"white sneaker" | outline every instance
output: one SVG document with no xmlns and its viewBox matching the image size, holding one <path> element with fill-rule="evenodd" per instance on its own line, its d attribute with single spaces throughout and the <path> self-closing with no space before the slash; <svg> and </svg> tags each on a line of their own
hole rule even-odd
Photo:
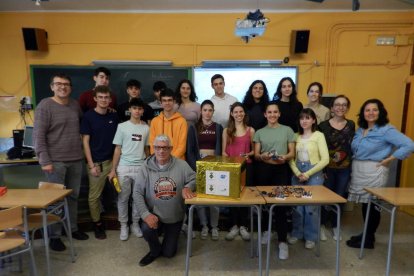
<svg viewBox="0 0 414 276">
<path fill-rule="evenodd" d="M 200 234 L 200 238 L 203 240 L 207 239 L 208 235 L 209 229 L 207 226 L 203 226 Z"/>
<path fill-rule="evenodd" d="M 306 240 L 305 243 L 305 248 L 308 249 L 313 249 L 315 247 L 315 243 L 314 241 Z"/>
<path fill-rule="evenodd" d="M 268 234 L 270 233 L 268 231 L 264 231 L 262 235 L 262 245 L 266 245 L 268 240 L 269 234 L 270 236 L 270 241 L 272 238 L 272 233 Z"/>
<path fill-rule="evenodd" d="M 188 225 L 184 223 L 182 226 L 181 230 L 187 237 L 188 231 Z M 194 230 L 192 232 L 192 239 L 195 239 L 196 238 L 196 234 Z"/>
<path fill-rule="evenodd" d="M 122 241 L 126 241 L 128 239 L 129 235 L 129 228 L 127 224 L 128 223 L 121 223 L 120 234 L 120 240 Z"/>
<path fill-rule="evenodd" d="M 231 241 L 235 239 L 234 238 L 239 234 L 239 227 L 236 225 L 234 225 L 226 235 L 225 238 L 227 241 Z"/>
<path fill-rule="evenodd" d="M 286 242 L 282 242 L 280 243 L 279 244 L 279 259 L 282 260 L 287 260 L 289 257 L 289 253 L 288 244 Z"/>
<path fill-rule="evenodd" d="M 324 225 L 321 225 L 320 228 L 320 240 L 322 241 L 326 241 L 327 239 L 326 233 L 326 229 Z"/>
<path fill-rule="evenodd" d="M 292 245 L 297 243 L 298 239 L 298 238 L 293 236 L 289 236 L 287 239 L 288 243 Z"/>
<path fill-rule="evenodd" d="M 212 236 L 212 240 L 216 241 L 219 240 L 219 233 L 218 228 L 212 228 L 211 232 Z"/>
<path fill-rule="evenodd" d="M 337 227 L 333 227 L 335 228 L 332 228 L 332 229 L 333 238 L 336 242 L 338 235 L 339 237 L 340 242 L 342 240 L 342 236 L 337 234 L 340 234 L 338 233 L 339 231 Z"/>
<path fill-rule="evenodd" d="M 245 241 L 249 241 L 250 239 L 250 233 L 246 227 L 245 226 L 241 226 L 240 229 L 240 234 L 243 240 Z"/>
<path fill-rule="evenodd" d="M 143 237 L 143 234 L 138 223 L 139 222 L 133 222 L 131 225 L 131 231 L 135 236 L 139 238 Z"/>
</svg>

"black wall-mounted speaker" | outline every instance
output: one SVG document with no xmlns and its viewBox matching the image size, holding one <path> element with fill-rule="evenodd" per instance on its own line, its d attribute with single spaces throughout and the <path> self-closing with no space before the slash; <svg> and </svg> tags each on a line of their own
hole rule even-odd
<svg viewBox="0 0 414 276">
<path fill-rule="evenodd" d="M 308 51 L 308 47 L 310 32 L 310 30 L 293 30 L 291 34 L 291 48 L 290 50 L 291 54 L 298 54 L 307 53 Z"/>
<path fill-rule="evenodd" d="M 22 28 L 22 31 L 24 40 L 25 48 L 26 50 L 41 51 L 48 51 L 47 34 L 46 30 L 35 28 Z"/>
</svg>

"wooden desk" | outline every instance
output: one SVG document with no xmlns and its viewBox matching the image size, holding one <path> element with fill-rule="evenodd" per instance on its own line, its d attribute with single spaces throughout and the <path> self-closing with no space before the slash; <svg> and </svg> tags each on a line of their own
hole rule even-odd
<svg viewBox="0 0 414 276">
<path fill-rule="evenodd" d="M 386 270 L 386 275 L 388 276 L 390 274 L 390 270 L 392 250 L 392 246 L 394 233 L 394 229 L 396 214 L 397 207 L 402 206 L 414 206 L 414 188 L 405 188 L 385 187 L 383 188 L 365 188 L 365 190 L 371 194 L 369 199 L 368 204 L 363 234 L 359 258 L 362 259 L 365 240 L 371 205 L 372 203 L 378 206 L 391 214 L 389 235 L 388 248 Z"/>
<path fill-rule="evenodd" d="M 0 208 L 8 208 L 21 205 L 25 206 L 28 208 L 41 209 L 45 249 L 48 275 L 51 275 L 49 249 L 49 241 L 47 225 L 47 214 L 58 208 L 64 208 L 65 215 L 69 213 L 66 197 L 73 192 L 71 189 L 64 190 L 44 189 L 8 189 L 7 193 L 1 196 L 0 197 Z M 72 239 L 69 215 L 66 215 L 66 223 L 69 233 L 67 233 L 70 243 L 72 262 L 75 262 L 75 256 Z M 56 203 L 61 201 L 53 210 L 49 211 L 46 209 L 51 205 Z"/>
<path fill-rule="evenodd" d="M 187 238 L 186 266 L 185 276 L 189 274 L 189 266 L 191 251 L 192 240 L 193 222 L 193 215 L 195 206 L 203 206 L 207 207 L 210 206 L 233 207 L 251 207 L 251 225 L 250 229 L 251 233 L 251 253 L 253 257 L 253 211 L 252 207 L 256 209 L 258 216 L 257 226 L 258 228 L 258 242 L 257 246 L 259 266 L 259 275 L 262 275 L 261 236 L 261 208 L 260 206 L 266 203 L 263 197 L 255 187 L 245 187 L 241 195 L 240 199 L 213 199 L 196 197 L 191 199 L 186 199 L 185 204 L 191 205 L 189 209 L 188 229 Z"/>
<path fill-rule="evenodd" d="M 27 163 L 32 164 L 30 163 L 36 164 L 38 163 L 38 159 L 36 158 L 18 159 L 7 159 L 7 154 L 5 153 L 0 153 L 0 165 L 8 165 L 29 164 Z"/>
<path fill-rule="evenodd" d="M 263 196 L 267 204 L 271 204 L 269 212 L 269 220 L 268 233 L 270 233 L 272 224 L 272 217 L 273 209 L 277 206 L 316 205 L 332 205 L 336 207 L 337 218 L 338 236 L 340 235 L 340 210 L 339 203 L 346 203 L 346 200 L 329 189 L 321 185 L 316 186 L 294 186 L 297 187 L 302 187 L 312 192 L 312 198 L 304 198 L 288 197 L 284 199 L 280 199 L 273 197 Z M 270 235 L 268 235 L 267 249 L 266 264 L 266 275 L 269 275 L 270 257 L 270 250 L 271 246 L 270 239 Z M 336 252 L 336 275 L 339 275 L 339 268 L 340 246 L 340 239 L 337 239 L 336 243 L 337 247 Z M 272 192 L 273 186 L 257 186 L 258 191 Z M 320 247 L 320 227 L 318 230 L 317 255 L 319 255 Z M 320 210 L 319 212 L 319 219 L 320 217 Z"/>
</svg>

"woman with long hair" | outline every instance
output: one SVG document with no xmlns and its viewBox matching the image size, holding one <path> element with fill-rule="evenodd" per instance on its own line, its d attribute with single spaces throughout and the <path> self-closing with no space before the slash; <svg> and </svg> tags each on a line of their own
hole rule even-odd
<svg viewBox="0 0 414 276">
<path fill-rule="evenodd" d="M 368 99 L 361 107 L 358 116 L 358 127 L 351 145 L 353 155 L 351 180 L 349 190 L 348 201 L 362 203 L 362 213 L 364 221 L 366 216 L 369 194 L 364 188 L 377 188 L 386 186 L 389 175 L 389 167 L 392 161 L 397 159 L 402 160 L 407 158 L 410 154 L 414 152 L 414 143 L 411 139 L 400 132 L 393 126 L 389 124 L 388 114 L 382 102 L 377 99 Z M 375 238 L 375 233 L 380 222 L 380 211 L 375 208 L 370 208 L 370 212 L 364 248 L 374 248 Z M 362 234 L 353 236 L 346 242 L 349 247 L 360 248 L 362 241 Z"/>
<path fill-rule="evenodd" d="M 329 162 L 329 154 L 325 138 L 323 133 L 317 131 L 317 121 L 316 116 L 313 110 L 309 108 L 304 108 L 299 115 L 299 122 L 300 126 L 296 141 L 296 152 L 295 159 L 291 160 L 289 164 L 294 174 L 292 181 L 292 185 L 323 185 L 324 182 L 323 169 Z M 288 240 L 290 244 L 297 243 L 298 239 L 305 239 L 305 248 L 310 249 L 314 248 L 316 242 L 318 237 L 319 217 L 319 206 L 296 206 L 292 215 L 293 221 L 293 228 L 291 236 Z"/>
<path fill-rule="evenodd" d="M 264 112 L 266 105 L 269 101 L 269 97 L 267 88 L 265 83 L 261 80 L 255 80 L 249 87 L 248 91 L 247 91 L 243 100 L 243 104 L 247 111 L 249 118 L 249 125 L 256 130 L 263 128 L 267 124 L 266 119 L 264 116 Z"/>
<path fill-rule="evenodd" d="M 297 99 L 297 95 L 296 86 L 293 80 L 289 77 L 285 77 L 280 80 L 276 91 L 274 95 L 273 99 L 277 104 L 279 108 L 280 114 L 279 123 L 287 126 L 291 127 L 294 132 L 298 132 L 298 117 L 300 112 L 303 108 L 302 103 Z"/>
<path fill-rule="evenodd" d="M 176 111 L 180 112 L 182 116 L 186 119 L 187 123 L 195 124 L 199 120 L 200 116 L 200 104 L 196 102 L 197 100 L 196 91 L 195 93 L 194 87 L 191 81 L 187 79 L 184 79 L 179 82 L 175 91 L 175 98 L 177 106 L 176 107 Z"/>
<path fill-rule="evenodd" d="M 239 101 L 230 106 L 230 113 L 228 127 L 224 129 L 223 133 L 222 148 L 222 155 L 231 157 L 242 156 L 246 158 L 246 185 L 248 186 L 252 185 L 252 174 L 251 159 L 254 155 L 253 146 L 253 137 L 255 133 L 255 130 L 247 125 L 248 119 L 244 106 Z M 230 208 L 230 212 L 233 223 L 233 225 L 229 232 L 226 236 L 226 240 L 233 240 L 239 233 L 243 240 L 250 240 L 250 234 L 247 229 L 247 208 Z"/>
<path fill-rule="evenodd" d="M 201 105 L 201 115 L 195 126 L 190 124 L 187 139 L 187 145 L 186 160 L 195 172 L 196 168 L 196 161 L 206 156 L 213 155 L 221 155 L 222 147 L 221 139 L 223 130 L 222 126 L 212 120 L 214 109 L 214 104 L 209 100 L 204 100 Z M 219 207 L 215 206 L 211 206 L 209 207 L 197 207 L 197 211 L 201 226 L 202 226 L 200 237 L 203 240 L 207 239 L 209 231 L 207 215 L 206 211 L 209 209 L 209 213 L 211 230 L 212 240 L 218 240 L 219 236 L 218 224 L 219 218 Z"/>
<path fill-rule="evenodd" d="M 265 109 L 265 116 L 267 120 L 267 125 L 263 128 L 257 131 L 254 137 L 254 153 L 257 164 L 255 171 L 255 185 L 279 186 L 287 185 L 289 178 L 289 168 L 287 162 L 294 157 L 294 134 L 291 128 L 279 123 L 280 113 L 278 104 L 274 102 L 269 102 Z M 287 212 L 288 208 L 284 206 L 274 208 L 279 247 L 279 259 L 284 260 L 288 259 L 289 255 L 287 240 L 288 225 L 287 218 Z M 268 216 L 264 214 L 262 217 L 263 227 L 267 230 L 268 222 Z M 263 234 L 262 242 L 266 243 L 269 234 L 266 230 Z"/>
</svg>

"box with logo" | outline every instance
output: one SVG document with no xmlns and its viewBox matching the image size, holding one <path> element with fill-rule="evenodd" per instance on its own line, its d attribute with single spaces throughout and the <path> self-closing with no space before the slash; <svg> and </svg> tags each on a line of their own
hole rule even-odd
<svg viewBox="0 0 414 276">
<path fill-rule="evenodd" d="M 225 199 L 239 199 L 246 182 L 246 174 L 245 157 L 239 157 L 211 156 L 207 156 L 196 162 L 197 171 L 196 180 L 196 186 L 197 196 L 206 198 Z"/>
</svg>

